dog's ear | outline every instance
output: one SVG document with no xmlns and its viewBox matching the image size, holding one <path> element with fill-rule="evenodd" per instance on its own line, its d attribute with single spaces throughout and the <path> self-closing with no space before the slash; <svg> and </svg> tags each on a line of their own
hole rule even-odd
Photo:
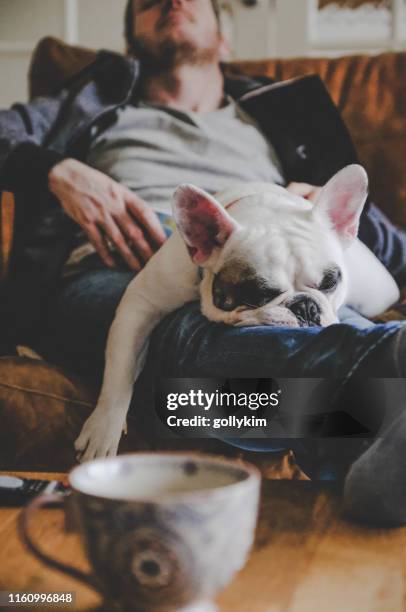
<svg viewBox="0 0 406 612">
<path fill-rule="evenodd" d="M 199 265 L 203 264 L 212 254 L 215 249 L 223 247 L 228 238 L 239 226 L 216 200 L 204 191 L 192 185 L 184 184 L 178 187 L 173 196 L 173 215 L 178 228 L 184 240 L 192 260 Z"/>
<path fill-rule="evenodd" d="M 314 211 L 317 215 L 319 210 L 324 210 L 328 215 L 333 225 L 341 240 L 347 245 L 357 236 L 360 216 L 368 194 L 368 178 L 364 169 L 360 165 L 354 164 L 346 167 L 333 176 L 322 189 L 315 203 Z"/>
</svg>

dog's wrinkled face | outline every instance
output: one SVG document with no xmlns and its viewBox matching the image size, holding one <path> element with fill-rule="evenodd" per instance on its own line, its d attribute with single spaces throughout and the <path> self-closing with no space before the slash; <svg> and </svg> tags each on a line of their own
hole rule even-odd
<svg viewBox="0 0 406 612">
<path fill-rule="evenodd" d="M 249 185 L 237 191 L 229 190 L 219 197 L 219 201 L 193 186 L 187 185 L 179 187 L 174 196 L 174 216 L 191 258 L 202 270 L 202 281 L 200 285 L 202 312 L 210 320 L 238 326 L 250 325 L 309 326 L 326 326 L 337 322 L 337 310 L 343 304 L 346 295 L 347 277 L 343 255 L 344 250 L 357 235 L 359 218 L 367 193 L 367 177 L 361 166 L 351 165 L 335 175 L 322 190 L 315 205 L 274 185 Z"/>
</svg>

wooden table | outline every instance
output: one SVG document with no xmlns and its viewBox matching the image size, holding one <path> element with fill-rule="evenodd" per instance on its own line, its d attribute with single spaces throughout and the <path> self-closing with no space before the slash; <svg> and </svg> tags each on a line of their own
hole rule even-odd
<svg viewBox="0 0 406 612">
<path fill-rule="evenodd" d="M 406 529 L 381 530 L 362 527 L 340 519 L 340 496 L 334 484 L 300 481 L 269 481 L 264 481 L 261 512 L 254 549 L 247 564 L 230 586 L 218 598 L 220 612 L 404 612 L 406 608 Z M 98 596 L 82 585 L 41 565 L 25 550 L 18 537 L 16 523 L 19 509 L 0 508 L 0 590 L 27 591 L 76 591 L 76 611 L 102 610 Z M 47 551 L 85 569 L 86 563 L 76 534 L 64 534 L 61 530 L 63 521 L 62 511 L 50 508 L 37 517 L 33 530 L 36 541 L 40 540 Z M 46 478 L 54 478 L 62 475 L 46 474 Z M 59 609 L 72 610 L 71 606 Z"/>
</svg>

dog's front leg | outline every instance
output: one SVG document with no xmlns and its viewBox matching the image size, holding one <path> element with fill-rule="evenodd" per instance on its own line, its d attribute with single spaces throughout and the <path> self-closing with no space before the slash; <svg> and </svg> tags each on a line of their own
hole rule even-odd
<svg viewBox="0 0 406 612">
<path fill-rule="evenodd" d="M 129 288 L 119 306 L 118 310 L 109 334 L 106 352 L 106 364 L 102 390 L 96 408 L 84 424 L 80 435 L 75 444 L 76 450 L 84 453 L 80 460 L 84 461 L 97 457 L 102 457 L 116 454 L 123 429 L 125 425 L 127 412 L 131 399 L 133 384 L 142 367 L 149 335 L 161 317 L 161 312 L 151 309 L 151 305 L 140 295 L 136 294 L 136 288 Z"/>
<path fill-rule="evenodd" d="M 75 445 L 82 461 L 116 454 L 131 400 L 133 385 L 143 366 L 149 335 L 157 324 L 164 316 L 197 296 L 197 270 L 189 258 L 185 246 L 176 232 L 150 261 L 144 269 L 129 285 L 120 303 L 108 337 L 106 353 L 106 362 L 102 390 L 96 408 L 85 423 Z"/>
</svg>

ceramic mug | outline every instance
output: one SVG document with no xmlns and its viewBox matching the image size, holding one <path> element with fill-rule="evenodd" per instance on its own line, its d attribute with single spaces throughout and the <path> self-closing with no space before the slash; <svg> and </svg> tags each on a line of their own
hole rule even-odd
<svg viewBox="0 0 406 612">
<path fill-rule="evenodd" d="M 105 600 L 119 609 L 136 612 L 214 610 L 213 598 L 244 565 L 253 540 L 257 517 L 261 475 L 255 467 L 241 462 L 192 453 L 135 453 L 85 463 L 73 469 L 69 476 L 72 493 L 62 502 L 80 534 L 92 571 L 88 574 L 46 555 L 32 540 L 29 527 L 32 514 L 41 507 L 62 503 L 59 495 L 40 495 L 27 506 L 21 515 L 22 537 L 32 553 L 48 565 L 78 579 L 97 590 Z"/>
</svg>

